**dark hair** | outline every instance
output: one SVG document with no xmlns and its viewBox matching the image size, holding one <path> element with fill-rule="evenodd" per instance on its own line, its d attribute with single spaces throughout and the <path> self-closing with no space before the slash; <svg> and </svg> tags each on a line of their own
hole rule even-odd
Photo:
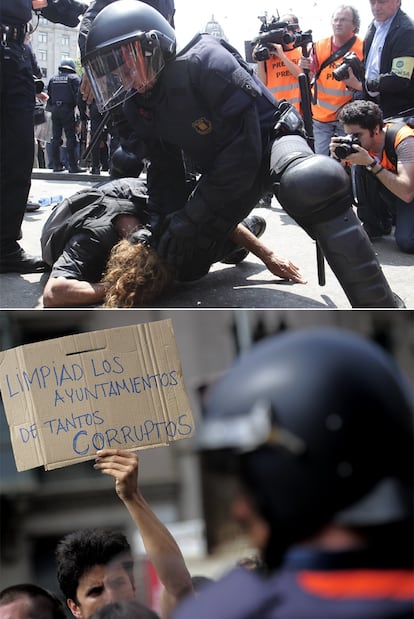
<svg viewBox="0 0 414 619">
<path fill-rule="evenodd" d="M 51 619 L 65 619 L 66 615 L 65 616 L 64 606 L 57 596 L 45 589 L 36 585 L 28 583 L 23 583 L 11 586 L 10 586 L 0 591 L 0 607 L 20 599 L 27 597 L 33 600 L 37 600 L 40 598 L 47 601 L 50 609 Z"/>
<path fill-rule="evenodd" d="M 100 608 L 92 615 L 91 619 L 159 619 L 159 616 L 153 611 L 139 602 L 137 601 L 124 601 L 122 602 L 117 602 L 108 604 Z"/>
<path fill-rule="evenodd" d="M 106 565 L 117 558 L 121 560 L 132 582 L 133 578 L 133 563 L 130 546 L 125 536 L 119 532 L 102 529 L 84 529 L 66 535 L 58 544 L 56 549 L 57 577 L 60 587 L 66 599 L 72 599 L 77 602 L 76 594 L 80 579 L 87 570 L 96 565 Z"/>
<path fill-rule="evenodd" d="M 289 25 L 294 26 L 299 29 L 299 21 L 297 16 L 292 13 L 285 13 L 281 18 L 281 22 L 287 22 Z"/>
<path fill-rule="evenodd" d="M 343 124 L 357 124 L 365 129 L 369 129 L 372 133 L 378 124 L 382 130 L 384 124 L 382 112 L 378 105 L 372 101 L 356 100 L 345 105 L 341 110 L 338 116 L 339 121 Z"/>
</svg>

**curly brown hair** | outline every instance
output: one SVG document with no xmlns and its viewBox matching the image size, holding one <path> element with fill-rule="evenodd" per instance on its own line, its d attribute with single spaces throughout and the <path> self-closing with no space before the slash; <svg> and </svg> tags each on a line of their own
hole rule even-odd
<svg viewBox="0 0 414 619">
<path fill-rule="evenodd" d="M 128 308 L 147 305 L 162 294 L 168 287 L 172 286 L 174 279 L 173 271 L 157 254 L 154 249 L 141 243 L 131 244 L 127 239 L 123 239 L 113 247 L 101 282 L 107 289 L 104 307 L 112 308 L 117 307 Z"/>
</svg>

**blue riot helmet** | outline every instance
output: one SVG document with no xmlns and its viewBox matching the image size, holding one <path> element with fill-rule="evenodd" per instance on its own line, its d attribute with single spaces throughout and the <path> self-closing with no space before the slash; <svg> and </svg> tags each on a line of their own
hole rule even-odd
<svg viewBox="0 0 414 619">
<path fill-rule="evenodd" d="M 74 60 L 71 58 L 63 58 L 59 66 L 59 70 L 61 70 L 69 72 L 76 73 L 76 66 Z"/>
<path fill-rule="evenodd" d="M 379 527 L 409 522 L 413 513 L 413 396 L 407 381 L 391 357 L 377 345 L 348 331 L 327 328 L 295 331 L 269 338 L 246 352 L 210 390 L 205 402 L 204 418 L 199 431 L 199 443 L 213 465 L 236 471 L 271 530 L 266 556 L 268 567 L 277 567 L 288 548 L 315 535 L 327 524 L 336 521 L 351 527 Z"/>
<path fill-rule="evenodd" d="M 111 109 L 137 93 L 145 93 L 153 88 L 167 60 L 175 56 L 176 40 L 175 31 L 165 18 L 154 8 L 138 0 L 120 0 L 105 7 L 97 16 L 92 25 L 86 41 L 86 51 L 83 64 L 93 90 L 98 107 L 101 112 Z"/>
</svg>

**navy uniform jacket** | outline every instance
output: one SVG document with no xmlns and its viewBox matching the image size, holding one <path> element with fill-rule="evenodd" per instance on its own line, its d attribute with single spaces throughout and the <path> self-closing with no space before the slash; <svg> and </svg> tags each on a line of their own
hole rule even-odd
<svg viewBox="0 0 414 619">
<path fill-rule="evenodd" d="M 385 118 L 394 116 L 414 106 L 414 22 L 399 8 L 392 22 L 381 53 L 380 74 L 378 79 L 368 85 L 370 91 L 380 93 L 378 103 L 381 108 Z M 367 58 L 375 32 L 374 24 L 371 24 L 364 42 L 364 58 Z M 408 74 L 398 75 L 399 68 L 393 66 L 394 59 L 407 58 L 406 62 Z"/>
<path fill-rule="evenodd" d="M 353 619 L 367 617 L 371 619 L 411 619 L 414 607 L 414 576 L 412 567 L 389 565 L 379 557 L 367 562 L 358 551 L 339 553 L 310 553 L 305 551 L 301 560 L 302 566 L 286 565 L 269 578 L 264 578 L 249 570 L 239 568 L 230 572 L 216 583 L 205 587 L 196 598 L 184 601 L 173 614 L 173 619 L 287 619 Z"/>
<path fill-rule="evenodd" d="M 272 95 L 255 76 L 242 66 L 235 56 L 216 39 L 207 34 L 199 34 L 173 60 L 166 64 L 154 89 L 146 95 L 137 95 L 124 103 L 124 113 L 135 135 L 143 139 L 147 149 L 146 154 L 151 164 L 148 170 L 148 186 L 151 209 L 165 213 L 185 208 L 186 215 L 195 223 L 200 233 L 204 230 L 209 237 L 217 241 L 223 240 L 250 211 L 261 195 L 269 173 L 268 151 L 277 103 Z M 201 174 L 197 187 L 186 203 L 184 196 L 181 151 L 191 160 Z"/>
<path fill-rule="evenodd" d="M 30 21 L 32 17 L 32 0 L 2 0 L 0 4 L 0 22 L 6 24 L 24 24 Z"/>
<path fill-rule="evenodd" d="M 59 102 L 73 109 L 77 105 L 79 88 L 80 86 L 80 79 L 76 72 L 72 72 L 65 70 L 59 70 L 59 73 L 51 78 L 48 85 L 49 105 L 52 106 Z"/>
</svg>

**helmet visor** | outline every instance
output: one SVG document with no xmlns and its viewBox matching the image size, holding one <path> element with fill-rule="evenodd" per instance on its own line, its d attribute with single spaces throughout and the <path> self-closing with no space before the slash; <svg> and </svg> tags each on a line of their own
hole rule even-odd
<svg viewBox="0 0 414 619">
<path fill-rule="evenodd" d="M 110 110 L 136 94 L 148 91 L 155 85 L 156 79 L 165 65 L 163 55 L 159 46 L 152 35 L 150 45 L 146 40 L 136 39 L 108 49 L 96 52 L 84 61 L 85 70 L 91 84 L 99 111 L 104 112 Z"/>
</svg>

